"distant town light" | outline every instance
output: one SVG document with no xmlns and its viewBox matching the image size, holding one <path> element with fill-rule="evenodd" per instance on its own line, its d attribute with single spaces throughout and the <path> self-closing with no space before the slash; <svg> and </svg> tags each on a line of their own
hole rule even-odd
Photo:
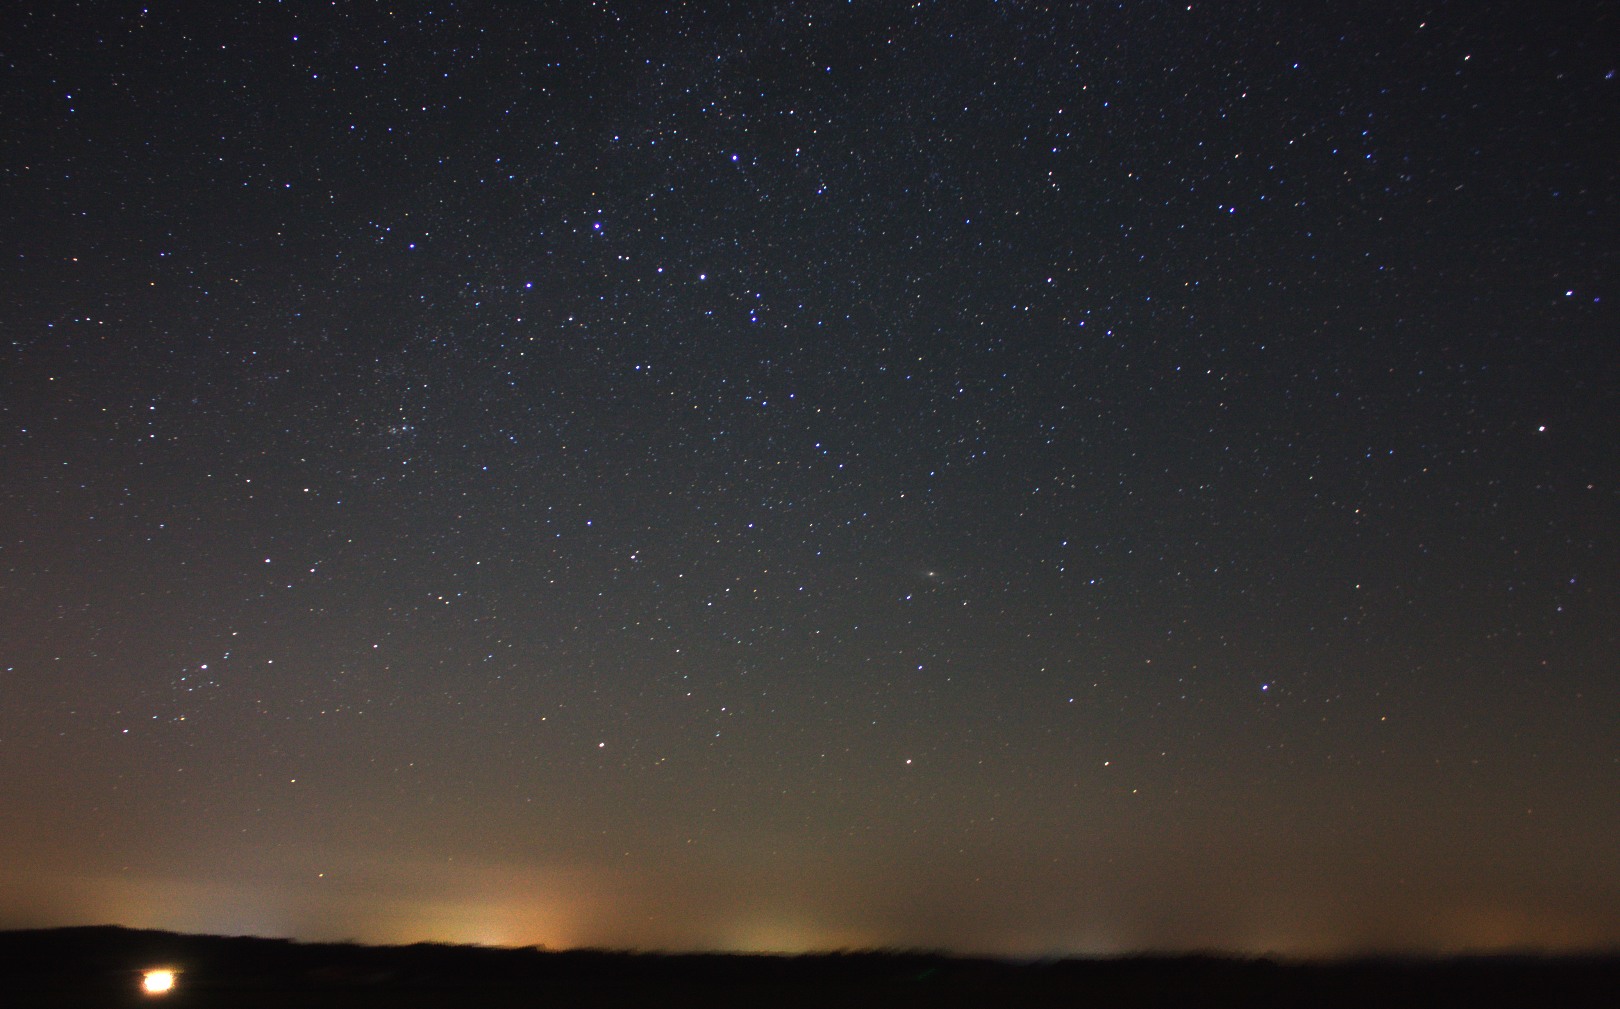
<svg viewBox="0 0 1620 1009">
<path fill-rule="evenodd" d="M 142 990 L 149 995 L 161 995 L 166 994 L 174 988 L 178 976 L 175 970 L 164 968 L 147 970 L 143 972 L 142 981 Z"/>
</svg>

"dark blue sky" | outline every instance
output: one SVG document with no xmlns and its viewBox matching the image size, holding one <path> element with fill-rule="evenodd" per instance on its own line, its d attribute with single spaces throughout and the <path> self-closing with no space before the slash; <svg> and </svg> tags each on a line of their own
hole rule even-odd
<svg viewBox="0 0 1620 1009">
<path fill-rule="evenodd" d="M 1616 352 L 1617 185 L 1615 15 L 1596 3 L 1531 16 L 1514 4 L 896 4 L 254 4 L 240 7 L 29 4 L 6 16 L 0 159 L 0 808 L 0 926 L 95 922 L 279 935 L 683 948 L 914 946 L 1019 953 L 1185 948 L 1319 952 L 1613 946 L 1620 938 L 1620 621 L 1620 356 Z"/>
</svg>

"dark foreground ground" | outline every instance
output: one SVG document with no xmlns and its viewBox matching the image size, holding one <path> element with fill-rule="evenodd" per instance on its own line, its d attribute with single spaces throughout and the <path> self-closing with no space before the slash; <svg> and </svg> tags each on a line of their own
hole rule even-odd
<svg viewBox="0 0 1620 1009">
<path fill-rule="evenodd" d="M 145 1007 L 149 1009 L 295 1007 L 346 1009 L 440 1007 L 752 1007 L 899 1007 L 1226 1007 L 1533 1007 L 1555 1009 L 1620 1006 L 1620 957 L 1568 958 L 1493 957 L 1438 960 L 1371 960 L 1318 964 L 1210 957 L 1148 957 L 1020 963 L 908 953 L 849 953 L 789 957 L 722 955 L 663 956 L 589 951 L 561 952 L 422 944 L 400 947 L 292 943 L 286 940 L 195 936 L 107 927 L 0 932 L 0 1007 Z M 176 990 L 162 997 L 141 994 L 141 971 L 162 964 L 182 971 Z"/>
</svg>

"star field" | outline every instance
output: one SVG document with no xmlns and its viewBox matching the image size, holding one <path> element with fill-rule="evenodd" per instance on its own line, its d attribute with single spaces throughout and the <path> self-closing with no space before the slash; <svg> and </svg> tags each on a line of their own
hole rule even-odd
<svg viewBox="0 0 1620 1009">
<path fill-rule="evenodd" d="M 1355 4 L 1336 15 L 1265 4 L 463 4 L 257 4 L 220 12 L 108 3 L 30 6 L 9 17 L 0 142 L 0 809 L 0 927 L 94 922 L 311 938 L 790 950 L 888 945 L 1018 954 L 1202 948 L 1299 953 L 1611 947 L 1620 940 L 1620 622 L 1620 360 L 1615 350 L 1617 72 L 1600 4 L 1532 17 L 1510 4 Z"/>
</svg>

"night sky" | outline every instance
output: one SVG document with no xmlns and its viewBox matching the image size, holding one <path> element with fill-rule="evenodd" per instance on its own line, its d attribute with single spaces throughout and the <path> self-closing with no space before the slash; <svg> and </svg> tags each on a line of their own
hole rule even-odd
<svg viewBox="0 0 1620 1009">
<path fill-rule="evenodd" d="M 0 928 L 100 922 L 306 938 L 745 950 L 896 946 L 1020 954 L 1202 949 L 1296 953 L 1609 948 L 1620 942 L 1620 167 L 1620 17 L 1604 3 L 761 3 L 21 3 L 0 21 Z"/>
</svg>

